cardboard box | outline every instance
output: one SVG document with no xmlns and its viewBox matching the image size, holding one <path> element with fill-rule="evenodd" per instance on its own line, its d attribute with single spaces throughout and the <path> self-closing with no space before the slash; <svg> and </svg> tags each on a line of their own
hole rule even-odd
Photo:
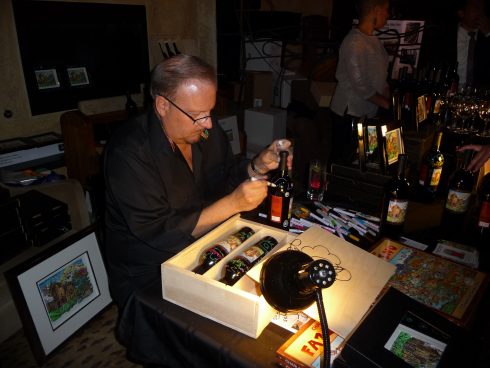
<svg viewBox="0 0 490 368">
<path fill-rule="evenodd" d="M 287 137 L 286 136 L 286 128 L 287 114 L 286 110 L 275 108 L 253 108 L 245 110 L 245 118 L 244 127 L 247 137 L 247 156 L 252 157 L 272 143 L 273 140 Z"/>
<path fill-rule="evenodd" d="M 245 107 L 271 107 L 273 100 L 273 76 L 272 72 L 266 71 L 246 71 L 246 80 L 244 98 L 245 96 Z"/>
<path fill-rule="evenodd" d="M 317 102 L 319 107 L 329 107 L 333 95 L 337 84 L 334 82 L 321 82 L 313 81 L 311 84 L 311 92 Z"/>
<path fill-rule="evenodd" d="M 235 285 L 229 286 L 219 281 L 223 276 L 226 263 L 245 249 L 254 244 L 266 236 L 273 236 L 279 243 L 263 260 L 267 259 L 272 253 L 295 238 L 288 232 L 243 219 L 236 215 L 205 235 L 178 254 L 162 264 L 162 292 L 163 298 L 201 315 L 254 338 L 258 337 L 271 320 L 275 312 L 260 293 L 259 285 L 251 278 L 246 275 L 239 280 Z M 249 226 L 255 231 L 254 235 L 247 240 L 217 264 L 202 275 L 197 274 L 191 271 L 197 266 L 201 254 L 218 241 L 235 232 L 243 226 Z"/>
</svg>

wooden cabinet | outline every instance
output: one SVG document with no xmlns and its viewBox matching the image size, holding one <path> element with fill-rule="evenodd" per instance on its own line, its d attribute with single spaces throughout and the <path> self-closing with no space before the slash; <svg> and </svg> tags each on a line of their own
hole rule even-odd
<svg viewBox="0 0 490 368">
<path fill-rule="evenodd" d="M 88 186 L 92 178 L 100 173 L 101 167 L 102 154 L 105 142 L 109 137 L 114 128 L 121 122 L 127 119 L 128 116 L 126 110 L 90 115 L 86 115 L 77 110 L 67 112 L 61 115 L 60 122 L 64 143 L 65 161 L 68 177 L 78 179 L 82 185 Z"/>
</svg>

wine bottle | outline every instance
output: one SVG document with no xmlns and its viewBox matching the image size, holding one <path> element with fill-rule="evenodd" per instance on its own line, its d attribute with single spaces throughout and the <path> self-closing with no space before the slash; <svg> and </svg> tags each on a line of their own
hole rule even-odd
<svg viewBox="0 0 490 368">
<path fill-rule="evenodd" d="M 405 177 L 407 158 L 407 154 L 399 154 L 398 159 L 398 166 L 397 175 L 392 178 L 385 188 L 383 204 L 383 210 L 381 232 L 383 236 L 396 240 L 400 237 L 405 222 L 409 199 L 409 191 L 410 185 L 408 181 Z"/>
<path fill-rule="evenodd" d="M 466 215 L 468 212 L 472 193 L 475 182 L 475 176 L 473 172 L 467 169 L 467 167 L 471 161 L 473 153 L 472 149 L 464 152 L 464 159 L 462 164 L 450 177 L 449 182 L 449 186 L 445 203 L 442 222 L 443 228 L 448 236 L 454 240 L 458 240 L 459 235 L 464 232 Z"/>
<path fill-rule="evenodd" d="M 428 201 L 433 201 L 436 197 L 444 162 L 444 156 L 439 150 L 442 137 L 442 132 L 438 132 L 436 136 L 431 150 L 427 153 L 423 160 L 420 168 L 418 184 L 419 193 L 420 200 L 427 202 Z"/>
<path fill-rule="evenodd" d="M 278 244 L 277 240 L 270 236 L 266 236 L 257 243 L 253 245 L 239 255 L 228 262 L 225 267 L 225 275 L 220 281 L 228 285 L 232 286 L 270 251 Z"/>
<path fill-rule="evenodd" d="M 291 211 L 293 201 L 292 194 L 293 183 L 289 176 L 287 165 L 288 151 L 282 151 L 279 153 L 280 159 L 278 175 L 271 181 L 277 186 L 269 188 L 269 199 L 268 220 L 271 225 L 288 230 L 290 225 Z"/>
<path fill-rule="evenodd" d="M 249 227 L 245 226 L 237 232 L 230 235 L 224 240 L 220 241 L 202 253 L 199 263 L 197 267 L 193 269 L 193 272 L 200 274 L 204 274 L 208 270 L 225 257 L 232 251 L 253 235 L 254 231 Z"/>
<path fill-rule="evenodd" d="M 476 244 L 480 249 L 481 251 L 490 252 L 490 242 L 490 173 L 485 175 L 485 176 L 482 180 L 479 191 L 479 198 L 478 215 L 476 227 Z"/>
</svg>

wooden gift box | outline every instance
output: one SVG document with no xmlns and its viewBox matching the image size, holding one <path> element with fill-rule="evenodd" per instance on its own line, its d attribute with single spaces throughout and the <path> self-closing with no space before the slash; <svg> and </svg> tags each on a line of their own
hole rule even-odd
<svg viewBox="0 0 490 368">
<path fill-rule="evenodd" d="M 258 284 L 251 278 L 245 275 L 234 286 L 229 286 L 219 281 L 224 275 L 224 269 L 227 262 L 247 248 L 256 243 L 266 236 L 273 236 L 279 243 L 261 262 L 273 253 L 295 238 L 295 236 L 283 230 L 240 218 L 240 215 L 236 215 L 217 227 L 182 251 L 162 264 L 162 292 L 163 298 L 203 316 L 229 327 L 254 338 L 258 337 L 271 320 L 275 312 L 262 295 Z M 239 230 L 244 226 L 248 226 L 254 230 L 254 234 L 217 264 L 202 275 L 197 274 L 191 271 L 198 266 L 200 255 L 218 241 Z"/>
</svg>

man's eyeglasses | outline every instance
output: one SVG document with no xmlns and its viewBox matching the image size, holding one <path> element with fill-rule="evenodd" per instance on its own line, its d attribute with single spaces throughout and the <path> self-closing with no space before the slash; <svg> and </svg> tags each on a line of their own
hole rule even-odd
<svg viewBox="0 0 490 368">
<path fill-rule="evenodd" d="M 168 98 L 162 95 L 159 96 L 163 97 L 166 100 L 172 105 L 185 115 L 194 122 L 193 123 L 193 124 L 197 124 L 201 126 L 201 127 L 205 127 L 203 125 L 207 120 L 211 118 L 211 115 L 206 116 L 202 117 L 196 119 L 193 117 L 188 113 L 181 108 L 171 100 Z"/>
</svg>

